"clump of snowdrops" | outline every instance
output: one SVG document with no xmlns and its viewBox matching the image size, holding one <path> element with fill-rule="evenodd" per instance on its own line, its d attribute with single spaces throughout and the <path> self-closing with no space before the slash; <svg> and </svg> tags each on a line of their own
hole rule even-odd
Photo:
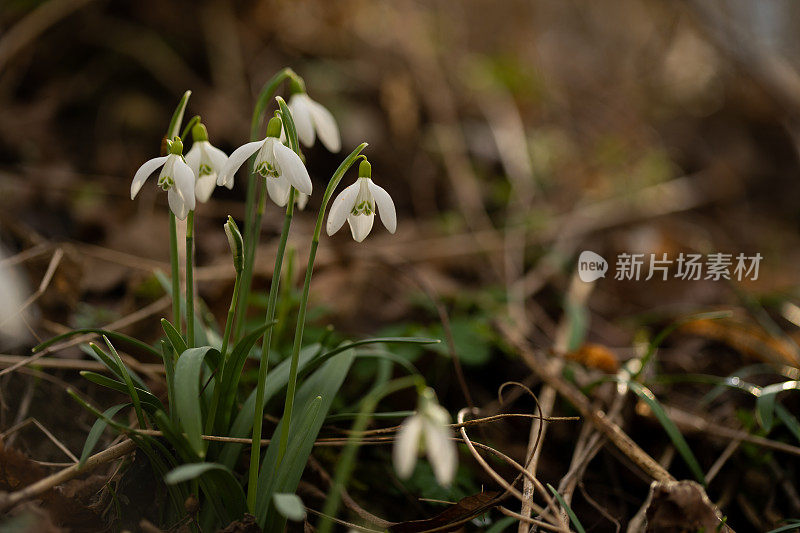
<svg viewBox="0 0 800 533">
<path fill-rule="evenodd" d="M 348 222 L 354 240 L 362 242 L 372 230 L 376 212 L 387 230 L 394 234 L 398 220 L 390 194 L 374 182 L 364 142 L 347 154 L 327 183 L 314 184 L 304 162 L 301 145 L 310 146 L 318 139 L 331 153 L 340 151 L 341 139 L 334 115 L 308 95 L 303 78 L 285 68 L 266 83 L 256 102 L 251 125 L 251 140 L 228 155 L 213 145 L 200 116 L 195 116 L 181 129 L 190 94 L 187 90 L 174 112 L 162 141 L 162 154 L 141 164 L 131 183 L 132 200 L 157 171 L 157 186 L 166 192 L 170 213 L 171 276 L 162 278 L 172 297 L 172 315 L 161 320 L 165 337 L 154 347 L 115 331 L 76 330 L 39 345 L 38 351 L 72 334 L 97 333 L 103 342 L 90 344 L 86 351 L 105 365 L 107 373 L 83 372 L 85 379 L 125 394 L 126 402 L 103 409 L 92 405 L 72 391 L 72 396 L 97 417 L 81 456 L 81 463 L 92 453 L 106 427 L 134 441 L 164 484 L 154 490 L 164 492 L 161 526 L 169 528 L 187 524 L 192 530 L 213 531 L 250 513 L 265 531 L 283 531 L 287 519 L 304 520 L 305 507 L 295 492 L 315 441 L 340 388 L 357 357 L 376 357 L 376 351 L 361 352 L 363 345 L 438 342 L 419 338 L 369 338 L 334 345 L 307 342 L 303 335 L 315 257 L 328 204 L 348 171 L 358 162 L 357 179 L 336 195 L 327 214 L 326 232 L 331 235 Z M 361 400 L 352 433 L 365 429 L 379 401 L 388 394 L 410 387 L 418 391 L 419 409 L 401 425 L 392 457 L 400 477 L 410 477 L 420 451 L 428 453 L 438 482 L 447 486 L 455 476 L 457 457 L 449 426 L 450 418 L 420 374 L 404 360 L 382 350 L 381 355 L 399 365 L 406 375 L 377 384 Z M 230 245 L 235 282 L 224 327 L 202 321 L 196 305 L 193 272 L 195 238 L 194 218 L 220 185 L 231 189 L 240 184 L 233 178 L 243 166 L 247 191 L 243 235 L 232 217 L 220 222 Z M 295 329 L 291 353 L 273 368 L 269 367 L 287 240 L 295 210 L 304 208 L 318 187 L 324 186 L 311 242 L 296 322 L 279 325 Z M 244 327 L 262 216 L 269 200 L 285 211 L 263 323 L 249 332 Z M 116 348 L 150 353 L 164 361 L 167 395 L 165 404 L 121 358 Z M 319 526 L 325 532 L 333 523 L 324 517 L 337 515 L 341 490 L 348 483 L 359 445 L 353 438 L 343 449 Z M 264 435 L 262 423 L 267 402 L 279 403 L 282 395 L 283 413 L 273 433 Z M 240 385 L 240 377 L 248 357 L 258 365 L 258 380 L 252 391 Z M 185 264 L 180 266 L 179 237 L 185 240 Z M 285 85 L 289 103 L 275 94 Z M 186 501 L 198 502 L 191 511 L 187 511 Z M 267 112 L 273 102 L 277 104 L 271 117 Z"/>
</svg>

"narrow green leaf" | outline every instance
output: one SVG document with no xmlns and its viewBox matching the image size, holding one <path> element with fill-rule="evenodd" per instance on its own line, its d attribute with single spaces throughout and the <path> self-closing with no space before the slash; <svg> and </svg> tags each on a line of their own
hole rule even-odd
<svg viewBox="0 0 800 533">
<path fill-rule="evenodd" d="M 441 342 L 439 339 L 435 339 L 418 337 L 379 337 L 365 339 L 344 343 L 334 349 L 324 353 L 315 358 L 311 365 L 306 368 L 304 372 L 299 374 L 301 377 L 306 374 L 332 357 L 347 350 L 360 346 L 382 343 L 391 344 L 437 344 Z"/>
<path fill-rule="evenodd" d="M 166 318 L 162 318 L 161 322 L 164 332 L 173 348 L 176 353 L 181 354 L 187 349 L 187 345 L 181 334 L 177 330 Z"/>
<path fill-rule="evenodd" d="M 157 425 L 164 435 L 164 437 L 172 446 L 183 460 L 183 462 L 189 462 L 193 463 L 198 460 L 198 456 L 186 437 L 168 417 L 164 411 L 159 410 L 154 413 L 154 417 Z"/>
<path fill-rule="evenodd" d="M 223 420 L 227 423 L 232 406 L 235 399 L 241 374 L 248 355 L 254 345 L 258 340 L 275 322 L 270 324 L 266 324 L 258 328 L 238 341 L 224 365 L 222 377 L 220 400 L 220 408 L 219 413 L 223 415 Z"/>
<path fill-rule="evenodd" d="M 188 89 L 183 95 L 180 100 L 174 111 L 168 128 L 166 138 L 171 139 L 179 134 L 181 125 L 186 107 L 189 99 L 192 93 Z"/>
<path fill-rule="evenodd" d="M 198 347 L 185 350 L 179 357 L 175 370 L 175 392 L 176 410 L 181 426 L 193 448 L 201 458 L 205 456 L 205 446 L 201 437 L 203 428 L 202 409 L 200 398 L 200 381 L 201 371 L 204 359 L 214 351 L 219 358 L 219 351 L 209 346 Z"/>
<path fill-rule="evenodd" d="M 782 533 L 791 531 L 795 532 L 800 529 L 800 519 L 789 519 L 787 524 L 771 530 L 766 533 Z"/>
<path fill-rule="evenodd" d="M 295 493 L 315 441 L 332 403 L 351 367 L 355 354 L 353 350 L 348 350 L 330 359 L 304 381 L 298 390 L 296 398 L 299 413 L 304 415 L 292 418 L 289 442 L 286 453 L 280 464 L 276 464 L 279 445 L 277 439 L 272 441 L 265 452 L 261 467 L 258 484 L 259 492 L 254 513 L 260 525 L 265 528 L 265 532 L 278 532 L 283 530 L 284 521 L 271 521 L 266 525 L 266 518 L 273 503 L 272 495 L 279 493 Z M 280 435 L 282 420 L 274 432 Z"/>
<path fill-rule="evenodd" d="M 88 458 L 91 454 L 104 431 L 108 425 L 104 418 L 98 418 L 91 428 L 84 445 L 79 461 L 79 468 L 83 466 Z M 116 405 L 108 409 L 103 413 L 104 417 L 113 418 L 122 409 L 131 405 L 130 403 Z"/>
<path fill-rule="evenodd" d="M 127 385 L 121 382 L 100 374 L 90 371 L 81 371 L 79 374 L 87 380 L 99 385 L 130 396 L 130 392 Z M 135 387 L 141 403 L 148 412 L 153 412 L 158 409 L 164 409 L 164 407 L 158 398 L 148 391 Z"/>
<path fill-rule="evenodd" d="M 38 345 L 32 349 L 32 353 L 37 353 L 52 345 L 75 336 L 91 333 L 107 337 L 113 340 L 122 342 L 136 347 L 141 350 L 145 351 L 156 357 L 160 357 L 160 354 L 152 347 L 134 338 L 123 334 L 108 330 L 96 328 L 83 328 L 70 331 L 52 338 Z"/>
<path fill-rule="evenodd" d="M 233 437 L 246 438 L 251 436 L 256 396 L 257 391 L 253 390 L 242 406 L 234 421 L 228 434 Z M 286 386 L 288 380 L 290 367 L 290 360 L 286 359 L 271 370 L 265 387 L 263 404 L 265 405 L 275 394 Z M 243 445 L 236 443 L 226 443 L 223 448 L 217 460 L 230 468 L 234 467 L 243 449 Z M 309 345 L 301 351 L 298 364 L 298 368 L 302 370 L 317 354 L 319 350 L 319 345 Z"/>
<path fill-rule="evenodd" d="M 175 410 L 174 387 L 174 379 L 175 359 L 173 356 L 174 352 L 171 346 L 165 341 L 161 340 L 162 358 L 164 366 L 169 408 L 169 412 L 172 417 Z"/>
<path fill-rule="evenodd" d="M 131 398 L 140 428 L 145 428 L 146 424 L 144 414 L 141 405 L 140 398 L 132 379 L 125 365 L 122 361 L 117 352 L 107 337 L 103 335 L 103 340 L 109 348 L 123 380 L 128 390 L 128 393 Z M 99 357 L 104 354 L 103 350 L 93 343 L 90 343 L 90 346 Z"/>
<path fill-rule="evenodd" d="M 306 512 L 305 507 L 300 497 L 295 494 L 287 493 L 276 493 L 273 497 L 274 506 L 281 515 L 290 520 L 297 521 L 303 521 L 306 516 Z"/>
<path fill-rule="evenodd" d="M 556 498 L 569 517 L 573 525 L 578 533 L 585 533 L 585 530 L 577 517 L 574 512 L 571 508 L 553 486 L 548 483 L 547 486 L 552 493 Z"/>
<path fill-rule="evenodd" d="M 197 479 L 201 484 L 204 492 L 211 502 L 222 524 L 226 524 L 241 517 L 247 512 L 245 495 L 239 482 L 228 468 L 218 463 L 192 463 L 179 466 L 166 474 L 163 479 L 169 486 Z"/>
<path fill-rule="evenodd" d="M 695 456 L 681 433 L 667 414 L 650 389 L 634 381 L 624 381 L 636 395 L 647 404 L 662 426 L 670 438 L 673 444 L 691 470 L 696 479 L 705 486 L 705 476 Z"/>
<path fill-rule="evenodd" d="M 775 408 L 775 403 L 779 392 L 791 390 L 800 390 L 800 381 L 791 380 L 780 383 L 775 383 L 761 388 L 761 393 L 756 400 L 756 416 L 760 425 L 767 431 L 772 430 L 772 423 L 774 418 Z"/>
</svg>

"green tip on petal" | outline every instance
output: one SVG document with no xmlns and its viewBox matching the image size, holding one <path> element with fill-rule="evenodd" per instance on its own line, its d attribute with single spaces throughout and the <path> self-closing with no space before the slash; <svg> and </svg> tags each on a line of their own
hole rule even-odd
<svg viewBox="0 0 800 533">
<path fill-rule="evenodd" d="M 365 157 L 361 162 L 359 166 L 359 178 L 371 178 L 371 165 Z"/>
<path fill-rule="evenodd" d="M 193 126 L 191 131 L 194 142 L 207 141 L 209 140 L 207 129 L 203 123 L 199 122 Z"/>
</svg>

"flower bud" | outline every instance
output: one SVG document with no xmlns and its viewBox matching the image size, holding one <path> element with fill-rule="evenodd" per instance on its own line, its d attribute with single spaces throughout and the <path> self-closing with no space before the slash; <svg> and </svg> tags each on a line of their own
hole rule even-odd
<svg viewBox="0 0 800 533">
<path fill-rule="evenodd" d="M 232 254 L 234 266 L 237 274 L 241 273 L 243 269 L 243 240 L 240 232 L 233 218 L 229 214 L 227 221 L 224 225 L 225 232 L 227 237 Z"/>
</svg>

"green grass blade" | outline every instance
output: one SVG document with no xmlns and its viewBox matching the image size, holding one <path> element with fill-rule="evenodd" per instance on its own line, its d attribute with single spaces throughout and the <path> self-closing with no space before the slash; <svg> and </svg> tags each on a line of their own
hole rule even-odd
<svg viewBox="0 0 800 533">
<path fill-rule="evenodd" d="M 757 418 L 761 426 L 768 432 L 772 429 L 776 402 L 777 394 L 784 391 L 800 389 L 800 381 L 791 380 L 763 387 L 759 396 L 756 401 L 756 412 Z"/>
<path fill-rule="evenodd" d="M 166 319 L 162 318 L 161 322 L 162 328 L 172 347 L 176 353 L 180 354 L 187 350 L 187 345 L 181 334 L 177 330 L 171 322 Z"/>
<path fill-rule="evenodd" d="M 630 381 L 625 382 L 634 393 L 642 400 L 646 403 L 658 420 L 670 438 L 673 444 L 688 466 L 697 480 L 705 486 L 705 476 L 695 456 L 683 436 L 667 414 L 650 389 L 647 388 L 636 382 Z"/>
<path fill-rule="evenodd" d="M 548 483 L 547 486 L 567 514 L 570 520 L 578 533 L 585 533 L 585 530 L 577 517 L 574 512 L 571 508 L 553 486 Z"/>
<path fill-rule="evenodd" d="M 79 374 L 86 379 L 98 385 L 126 394 L 130 395 L 128 386 L 121 382 L 100 374 L 90 371 L 81 371 Z M 142 389 L 135 387 L 137 394 L 142 405 L 149 413 L 159 409 L 164 409 L 163 405 L 157 397 L 151 393 Z"/>
<path fill-rule="evenodd" d="M 104 431 L 108 425 L 104 418 L 98 418 L 95 422 L 90 430 L 84 445 L 79 461 L 79 467 L 83 466 L 97 444 Z M 104 417 L 112 419 L 120 410 L 131 405 L 129 402 L 124 404 L 116 405 L 108 409 L 103 413 Z"/>
<path fill-rule="evenodd" d="M 32 353 L 37 353 L 52 345 L 75 336 L 90 333 L 108 337 L 110 339 L 134 346 L 143 351 L 147 352 L 156 357 L 160 357 L 160 354 L 152 347 L 132 337 L 123 334 L 108 330 L 96 328 L 81 328 L 65 333 L 52 338 L 38 345 L 32 349 Z"/>
<path fill-rule="evenodd" d="M 110 350 L 114 360 L 117 365 L 122 378 L 128 390 L 128 393 L 132 401 L 140 428 L 146 428 L 146 423 L 139 396 L 132 379 L 119 355 L 107 337 L 103 335 L 103 339 Z M 104 355 L 103 350 L 98 346 L 90 342 L 90 346 L 98 356 Z"/>
</svg>

